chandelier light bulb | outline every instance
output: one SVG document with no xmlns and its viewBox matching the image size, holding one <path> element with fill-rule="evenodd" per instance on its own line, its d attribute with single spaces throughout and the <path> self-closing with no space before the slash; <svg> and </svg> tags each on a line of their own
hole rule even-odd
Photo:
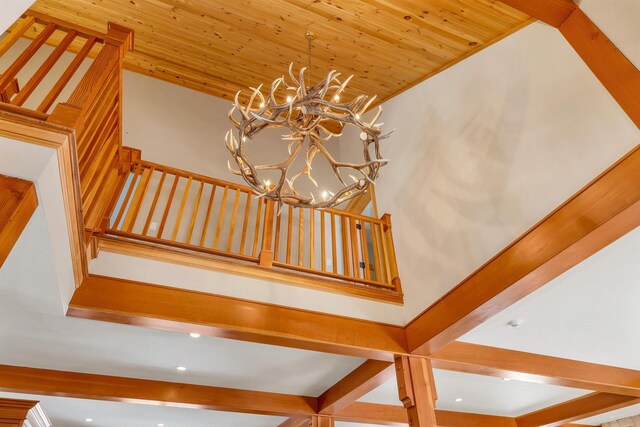
<svg viewBox="0 0 640 427">
<path fill-rule="evenodd" d="M 328 193 L 327 191 L 323 191 L 321 195 L 323 199 L 323 201 L 326 201 L 328 198 Z"/>
<path fill-rule="evenodd" d="M 335 101 L 339 101 L 340 99 L 340 97 L 337 93 L 336 96 L 335 94 L 333 98 L 334 100 Z"/>
<path fill-rule="evenodd" d="M 293 100 L 294 99 L 290 96 L 286 96 L 288 97 L 286 99 L 287 103 L 291 103 Z"/>
<path fill-rule="evenodd" d="M 264 108 L 265 107 L 265 103 L 263 102 L 262 101 L 259 105 L 260 108 Z"/>
<path fill-rule="evenodd" d="M 358 119 L 360 119 L 360 115 L 358 114 L 355 115 L 356 119 L 360 120 Z"/>
</svg>

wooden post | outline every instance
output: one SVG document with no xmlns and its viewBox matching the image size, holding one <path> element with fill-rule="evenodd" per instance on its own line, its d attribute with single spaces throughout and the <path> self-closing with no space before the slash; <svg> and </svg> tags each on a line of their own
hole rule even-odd
<svg viewBox="0 0 640 427">
<path fill-rule="evenodd" d="M 396 373 L 399 393 L 399 397 L 407 411 L 409 423 L 409 427 L 437 427 L 435 409 L 435 401 L 437 397 L 430 359 L 408 356 L 399 356 L 395 358 Z"/>
<path fill-rule="evenodd" d="M 391 283 L 395 286 L 395 292 L 402 292 L 401 282 L 399 277 L 396 259 L 396 255 L 395 250 L 392 233 L 391 218 L 391 214 L 386 213 L 380 218 L 383 222 L 383 242 L 380 243 L 386 246 L 390 269 L 389 274 L 391 279 Z"/>
<path fill-rule="evenodd" d="M 311 427 L 334 427 L 334 418 L 330 416 L 314 415 L 311 420 Z"/>
<path fill-rule="evenodd" d="M 38 206 L 38 202 L 34 184 L 32 182 L 16 178 L 0 175 L 0 267 L 2 266 L 31 217 Z"/>
<path fill-rule="evenodd" d="M 273 231 L 274 209 L 274 202 L 271 200 L 266 200 L 264 221 L 261 251 L 259 255 L 259 265 L 263 267 L 272 267 L 273 263 L 273 253 L 272 249 Z"/>
<path fill-rule="evenodd" d="M 9 399 L 0 398 L 0 427 L 22 427 L 25 420 L 26 420 L 30 410 L 35 407 L 38 403 L 37 401 Z"/>
</svg>

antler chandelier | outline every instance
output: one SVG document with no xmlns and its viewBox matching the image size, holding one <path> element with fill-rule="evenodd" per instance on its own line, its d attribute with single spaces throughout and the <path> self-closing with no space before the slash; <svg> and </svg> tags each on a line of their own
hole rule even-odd
<svg viewBox="0 0 640 427">
<path fill-rule="evenodd" d="M 301 69 L 296 79 L 292 63 L 289 68 L 290 83 L 283 77 L 274 80 L 267 95 L 263 95 L 262 86 L 250 88 L 252 92 L 245 104 L 240 103 L 241 90 L 236 94 L 234 105 L 228 116 L 235 128 L 226 133 L 225 142 L 238 167 L 234 170 L 229 163 L 230 172 L 242 176 L 258 196 L 298 207 L 313 208 L 326 208 L 336 206 L 365 192 L 378 176 L 380 167 L 389 162 L 380 155 L 380 141 L 389 135 L 382 135 L 378 121 L 382 110 L 380 106 L 371 119 L 364 121 L 363 116 L 376 98 L 362 94 L 349 102 L 340 102 L 340 98 L 353 75 L 341 82 L 338 78 L 341 74 L 333 70 L 320 82 L 312 86 L 305 83 L 306 67 Z M 279 141 L 287 144 L 287 157 L 278 163 L 255 164 L 246 153 L 261 131 L 275 128 L 284 129 L 287 133 Z M 354 126 L 359 136 L 363 158 L 362 162 L 345 162 L 336 160 L 328 148 L 328 143 L 333 139 L 342 136 L 347 126 Z M 312 173 L 315 159 L 324 158 L 337 181 L 337 189 L 330 192 L 324 182 L 322 187 Z M 306 192 L 296 187 L 301 177 L 306 177 L 313 185 L 314 190 Z M 313 36 L 308 33 L 309 47 Z"/>
</svg>

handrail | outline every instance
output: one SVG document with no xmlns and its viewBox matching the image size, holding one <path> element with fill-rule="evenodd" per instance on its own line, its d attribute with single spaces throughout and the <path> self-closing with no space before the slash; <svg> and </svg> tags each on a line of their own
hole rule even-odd
<svg viewBox="0 0 640 427">
<path fill-rule="evenodd" d="M 138 159 L 132 162 L 129 174 L 123 178 L 122 189 L 105 228 L 105 234 L 194 251 L 256 264 L 263 267 L 288 270 L 388 291 L 400 292 L 392 240 L 390 217 L 386 215 L 379 219 L 335 209 L 311 210 L 286 206 L 281 209 L 277 202 L 257 198 L 249 187 L 226 181 Z"/>
</svg>

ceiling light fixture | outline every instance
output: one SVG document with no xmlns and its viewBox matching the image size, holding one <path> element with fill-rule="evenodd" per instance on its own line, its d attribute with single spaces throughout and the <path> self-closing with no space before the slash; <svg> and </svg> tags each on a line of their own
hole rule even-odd
<svg viewBox="0 0 640 427">
<path fill-rule="evenodd" d="M 163 423 L 159 423 L 158 422 L 157 427 L 164 427 L 164 424 Z"/>
<path fill-rule="evenodd" d="M 389 162 L 380 155 L 380 141 L 388 136 L 381 133 L 379 119 L 382 108 L 365 121 L 361 118 L 375 100 L 377 96 L 360 95 L 349 101 L 340 101 L 342 95 L 353 76 L 339 81 L 340 73 L 333 70 L 321 81 L 313 85 L 306 81 L 311 68 L 311 48 L 314 35 L 308 31 L 309 66 L 301 69 L 298 76 L 294 75 L 292 63 L 289 68 L 289 82 L 284 76 L 273 81 L 266 96 L 261 90 L 263 85 L 253 88 L 246 102 L 240 103 L 241 90 L 236 95 L 234 105 L 228 116 L 235 129 L 226 133 L 225 143 L 239 169 L 233 169 L 229 163 L 230 172 L 242 177 L 258 196 L 297 207 L 314 208 L 326 208 L 336 206 L 365 192 L 378 177 L 380 168 Z M 286 134 L 281 138 L 288 143 L 288 156 L 279 163 L 258 164 L 249 159 L 247 152 L 261 130 L 283 128 Z M 359 138 L 363 159 L 357 163 L 336 160 L 329 150 L 329 142 L 343 135 L 346 127 L 354 127 Z M 320 158 L 329 165 L 336 179 L 330 179 L 335 185 L 323 181 L 321 187 L 312 172 L 315 158 Z M 281 141 L 273 141 L 273 149 L 260 152 L 275 152 Z M 300 186 L 302 176 L 308 181 L 304 190 Z M 318 188 L 330 188 L 335 191 L 324 190 L 330 197 L 323 197 L 324 193 Z M 296 162 L 299 157 L 305 161 Z"/>
<path fill-rule="evenodd" d="M 85 422 L 91 422 L 94 420 L 91 418 L 87 418 L 86 417 Z"/>
<path fill-rule="evenodd" d="M 461 402 L 464 400 L 461 398 L 457 398 L 456 397 L 455 402 Z"/>
<path fill-rule="evenodd" d="M 181 371 L 186 371 L 186 367 L 182 366 L 178 366 L 177 365 L 176 370 Z"/>
<path fill-rule="evenodd" d="M 510 381 L 513 379 L 509 378 L 503 378 L 504 381 Z"/>
<path fill-rule="evenodd" d="M 189 337 L 195 338 L 199 338 L 201 335 L 198 333 L 193 332 L 189 334 L 191 336 Z"/>
</svg>

